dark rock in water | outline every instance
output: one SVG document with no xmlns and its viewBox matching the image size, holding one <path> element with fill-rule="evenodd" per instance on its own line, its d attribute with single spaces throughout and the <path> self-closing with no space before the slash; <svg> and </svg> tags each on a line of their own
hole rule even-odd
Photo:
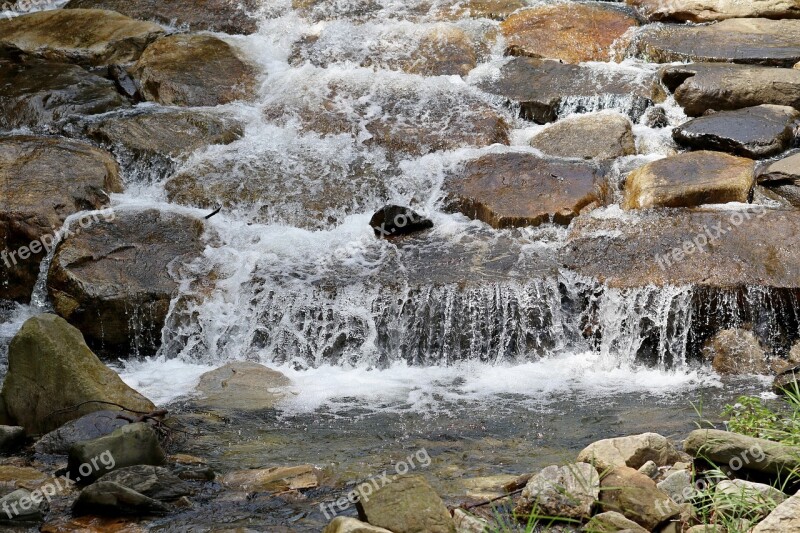
<svg viewBox="0 0 800 533">
<path fill-rule="evenodd" d="M 90 440 L 104 436 L 129 423 L 128 421 L 117 417 L 122 411 L 103 410 L 87 414 L 78 419 L 71 421 L 41 437 L 33 446 L 37 454 L 66 455 L 72 445 L 82 441 Z"/>
<path fill-rule="evenodd" d="M 784 371 L 777 375 L 773 381 L 772 390 L 775 394 L 781 395 L 787 393 L 796 395 L 800 390 L 800 365 L 796 365 L 791 368 Z"/>
<path fill-rule="evenodd" d="M 168 506 L 156 500 L 113 482 L 98 481 L 82 490 L 73 505 L 72 512 L 77 516 L 92 514 L 117 516 L 133 515 L 137 516 L 165 514 L 171 510 Z"/>
<path fill-rule="evenodd" d="M 766 104 L 790 106 L 800 110 L 800 70 L 741 65 L 702 63 L 665 67 L 661 73 L 664 84 L 675 93 L 675 98 L 689 116 L 701 116 L 709 110 L 731 110 Z"/>
<path fill-rule="evenodd" d="M 36 131 L 51 132 L 55 131 L 58 122 L 77 115 L 89 115 L 103 113 L 122 107 L 128 107 L 131 103 L 118 93 L 113 82 L 90 73 L 76 65 L 35 61 L 20 63 L 0 59 L 0 128 L 9 129 L 28 127 Z"/>
<path fill-rule="evenodd" d="M 800 186 L 792 183 L 781 183 L 772 185 L 769 188 L 770 191 L 776 194 L 790 205 L 796 207 L 800 207 Z"/>
<path fill-rule="evenodd" d="M 156 432 L 146 423 L 134 423 L 121 427 L 108 435 L 95 439 L 74 444 L 68 452 L 68 471 L 72 474 L 71 479 L 79 483 L 85 484 L 95 481 L 110 472 L 137 465 L 145 465 L 160 466 L 166 464 L 166 457 L 158 439 Z"/>
<path fill-rule="evenodd" d="M 760 105 L 731 111 L 724 111 L 694 119 L 674 129 L 673 138 L 681 146 L 693 149 L 721 151 L 755 159 L 772 156 L 789 148 L 794 139 L 794 129 L 800 113 L 790 106 Z"/>
<path fill-rule="evenodd" d="M 190 2 L 182 0 L 71 0 L 64 9 L 105 9 L 118 12 L 135 19 L 144 20 L 152 20 L 162 24 L 188 28 L 191 32 L 205 30 L 230 34 L 251 34 L 257 32 L 257 20 L 248 13 L 258 8 L 258 3 L 252 0 L 235 1 L 227 0 L 194 0 Z"/>
<path fill-rule="evenodd" d="M 375 213 L 370 221 L 370 225 L 378 238 L 390 238 L 425 230 L 433 227 L 433 222 L 409 208 L 393 205 L 388 205 Z"/>
<path fill-rule="evenodd" d="M 444 187 L 450 202 L 450 208 L 487 223 L 496 228 L 535 226 L 551 221 L 566 225 L 585 207 L 602 201 L 604 173 L 599 166 L 588 162 L 541 158 L 532 154 L 510 152 L 484 156 L 467 164 L 463 174 L 450 176 L 446 179 Z"/>
<path fill-rule="evenodd" d="M 669 120 L 666 112 L 664 108 L 660 106 L 652 107 L 647 110 L 644 115 L 644 124 L 649 127 L 654 128 L 664 128 L 669 126 Z"/>
<path fill-rule="evenodd" d="M 67 237 L 58 247 L 49 269 L 48 290 L 56 311 L 83 332 L 89 342 L 107 349 L 114 347 L 126 351 L 132 349 L 145 353 L 156 351 L 172 296 L 178 287 L 169 270 L 201 255 L 205 246 L 203 221 L 193 217 L 154 210 L 116 212 L 113 220 L 97 222 L 78 234 Z"/>
<path fill-rule="evenodd" d="M 520 57 L 513 59 L 501 67 L 499 78 L 487 78 L 478 85 L 482 90 L 507 98 L 511 103 L 520 105 L 520 113 L 523 118 L 540 123 L 555 122 L 562 107 L 574 112 L 598 111 L 604 109 L 613 108 L 627 114 L 635 121 L 653 104 L 663 101 L 665 96 L 655 76 L 642 76 L 640 72 L 632 73 L 617 69 L 595 66 L 564 64 L 557 61 Z"/>
<path fill-rule="evenodd" d="M 758 374 L 765 375 L 770 373 L 766 353 L 759 341 L 751 331 L 740 329 L 730 329 L 718 333 L 708 341 L 705 347 L 706 358 L 711 360 L 713 368 L 721 374 Z"/>
<path fill-rule="evenodd" d="M 632 47 L 633 53 L 637 56 L 653 62 L 664 63 L 679 61 L 726 62 L 772 66 L 791 67 L 800 60 L 800 20 L 773 20 L 756 18 L 754 19 L 729 19 L 710 25 L 664 25 L 658 24 L 647 26 L 636 35 Z"/>
<path fill-rule="evenodd" d="M 171 501 L 190 494 L 192 490 L 190 485 L 176 476 L 166 468 L 149 465 L 136 465 L 115 470 L 102 476 L 97 483 L 112 482 L 159 501 Z"/>
<path fill-rule="evenodd" d="M 0 522 L 22 524 L 42 521 L 48 509 L 47 502 L 40 496 L 34 501 L 32 492 L 25 489 L 18 489 L 0 499 L 0 510 L 4 510 L 0 513 Z M 7 509 L 11 510 L 11 515 L 9 518 Z"/>
<path fill-rule="evenodd" d="M 135 81 L 130 75 L 125 67 L 118 65 L 112 65 L 108 67 L 108 78 L 114 81 L 116 87 L 119 92 L 135 102 L 140 102 L 144 99 L 140 93 L 139 88 Z"/>
<path fill-rule="evenodd" d="M 17 426 L 0 426 L 0 453 L 6 454 L 15 452 L 24 444 L 26 437 L 24 428 Z"/>
</svg>

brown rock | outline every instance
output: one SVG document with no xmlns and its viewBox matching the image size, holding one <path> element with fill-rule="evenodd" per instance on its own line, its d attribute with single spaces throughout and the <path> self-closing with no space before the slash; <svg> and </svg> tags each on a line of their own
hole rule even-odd
<svg viewBox="0 0 800 533">
<path fill-rule="evenodd" d="M 221 481 L 228 488 L 249 492 L 281 492 L 289 490 L 298 490 L 316 488 L 319 484 L 319 472 L 312 465 L 302 465 L 294 467 L 276 467 L 272 468 L 236 471 L 224 475 Z"/>
<path fill-rule="evenodd" d="M 467 16 L 475 18 L 485 18 L 499 20 L 503 20 L 519 9 L 529 6 L 524 0 L 452 0 L 447 2 L 439 2 L 435 12 L 436 16 L 453 20 L 457 20 L 462 19 Z"/>
<path fill-rule="evenodd" d="M 705 354 L 707 359 L 711 359 L 713 368 L 721 374 L 760 374 L 765 375 L 770 373 L 766 352 L 752 332 L 741 329 L 733 329 L 719 332 L 706 343 Z"/>
<path fill-rule="evenodd" d="M 800 18 L 800 6 L 795 0 L 759 0 L 743 2 L 738 0 L 627 0 L 627 4 L 635 6 L 652 21 L 705 22 L 717 21 L 732 18 L 769 18 L 773 19 Z"/>
<path fill-rule="evenodd" d="M 625 466 L 635 469 L 639 469 L 647 463 L 652 462 L 659 466 L 666 466 L 677 462 L 681 457 L 671 442 L 661 435 L 654 433 L 643 433 L 645 434 L 605 439 L 594 442 L 582 450 L 577 457 L 577 461 L 594 464 L 600 472 L 604 471 L 617 466 Z"/>
<path fill-rule="evenodd" d="M 286 394 L 276 390 L 291 384 L 290 380 L 283 374 L 256 363 L 248 362 L 233 362 L 206 373 L 201 376 L 197 389 L 202 395 L 195 403 L 208 408 L 246 410 L 272 409 Z"/>
<path fill-rule="evenodd" d="M 558 121 L 532 138 L 530 145 L 546 154 L 561 157 L 588 159 L 611 159 L 637 153 L 630 119 L 616 113 L 599 113 L 572 117 Z"/>
<path fill-rule="evenodd" d="M 659 489 L 653 480 L 631 468 L 622 466 L 614 467 L 601 481 L 600 502 L 603 511 L 614 511 L 637 523 L 646 529 L 651 530 L 675 517 L 679 516 L 680 510 L 667 494 Z"/>
<path fill-rule="evenodd" d="M 359 489 L 360 498 L 357 504 L 360 518 L 376 526 L 382 527 L 396 533 L 455 533 L 455 526 L 449 511 L 435 491 L 431 488 L 422 476 L 393 477 L 389 483 L 376 489 L 369 483 L 362 484 Z M 370 488 L 371 493 L 367 493 L 366 487 Z"/>
<path fill-rule="evenodd" d="M 800 185 L 800 153 L 795 153 L 788 156 L 778 159 L 770 164 L 763 170 L 759 173 L 758 180 L 759 183 L 767 186 L 785 183 L 789 184 Z"/>
<path fill-rule="evenodd" d="M 582 520 L 590 517 L 595 503 L 599 497 L 600 483 L 600 478 L 594 466 L 580 462 L 560 467 L 555 465 L 547 467 L 530 479 L 523 491 L 514 510 L 515 514 L 520 517 L 528 517 L 534 509 L 540 515 Z"/>
</svg>

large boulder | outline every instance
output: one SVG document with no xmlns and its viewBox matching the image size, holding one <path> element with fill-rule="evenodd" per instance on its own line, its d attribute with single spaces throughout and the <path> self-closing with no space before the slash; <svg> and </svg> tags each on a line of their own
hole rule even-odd
<svg viewBox="0 0 800 533">
<path fill-rule="evenodd" d="M 67 468 L 71 475 L 71 479 L 76 483 L 87 484 L 97 480 L 115 471 L 139 465 L 163 466 L 166 462 L 166 457 L 155 431 L 148 423 L 132 423 L 118 429 L 108 435 L 95 439 L 74 444 L 69 450 Z M 126 476 L 118 476 L 110 479 L 121 480 Z"/>
<path fill-rule="evenodd" d="M 506 39 L 507 53 L 513 55 L 564 60 L 569 63 L 577 63 L 587 61 L 609 61 L 612 45 L 633 27 L 638 26 L 639 21 L 634 10 L 613 4 L 597 2 L 578 3 L 568 2 L 551 5 L 545 5 L 517 11 L 501 23 L 501 29 Z"/>
<path fill-rule="evenodd" d="M 789 446 L 775 442 L 725 431 L 710 429 L 700 429 L 692 432 L 684 442 L 684 450 L 695 457 L 709 461 L 721 467 L 727 467 L 735 471 L 741 470 L 762 473 L 772 477 L 778 477 L 786 475 L 800 467 L 800 448 Z"/>
<path fill-rule="evenodd" d="M 800 113 L 790 106 L 761 105 L 730 111 L 725 111 L 693 119 L 673 130 L 673 137 L 679 145 L 693 149 L 722 151 L 745 157 L 756 159 L 772 156 L 788 149 L 794 140 L 794 129 Z"/>
<path fill-rule="evenodd" d="M 751 531 L 751 533 L 782 533 L 800 530 L 800 494 L 796 494 L 779 505 L 762 521 L 757 524 Z"/>
<path fill-rule="evenodd" d="M 129 101 L 119 94 L 112 81 L 91 73 L 76 65 L 46 62 L 35 60 L 22 63 L 0 59 L 0 128 L 13 129 L 26 127 L 36 131 L 51 133 L 56 131 L 60 122 L 73 116 L 98 114 L 129 106 Z"/>
<path fill-rule="evenodd" d="M 0 139 L 0 195 L 3 199 L 3 209 L 0 213 L 0 239 L 3 249 L 0 253 L 0 298 L 28 301 L 39 274 L 41 261 L 55 244 L 56 236 L 68 216 L 83 210 L 103 208 L 108 202 L 110 193 L 123 191 L 117 164 L 111 154 L 84 143 L 64 139 L 27 136 L 12 136 Z M 108 217 L 109 213 L 84 217 L 90 224 L 92 220 Z"/>
<path fill-rule="evenodd" d="M 156 408 L 151 402 L 125 384 L 116 373 L 101 363 L 86 345 L 80 332 L 58 316 L 46 314 L 33 317 L 26 322 L 11 342 L 8 354 L 9 370 L 2 388 L 2 397 L 10 416 L 26 429 L 27 434 L 42 434 L 53 430 L 65 423 L 91 412 L 121 406 L 125 409 L 142 412 L 151 412 Z"/>
<path fill-rule="evenodd" d="M 658 466 L 671 465 L 682 458 L 667 438 L 655 433 L 644 433 L 644 434 L 600 440 L 589 445 L 580 452 L 577 458 L 578 462 L 592 463 L 600 472 L 618 466 L 626 466 L 634 469 L 638 469 L 651 460 Z"/>
<path fill-rule="evenodd" d="M 654 207 L 690 207 L 705 204 L 736 202 L 747 202 L 754 184 L 754 162 L 749 159 L 737 157 L 718 152 L 699 151 L 680 154 L 649 163 L 635 170 L 628 175 L 625 184 L 625 196 L 621 206 L 625 209 L 638 209 Z"/>
<path fill-rule="evenodd" d="M 166 105 L 189 106 L 213 106 L 251 98 L 255 95 L 258 70 L 245 60 L 240 52 L 230 44 L 212 35 L 200 34 L 176 34 L 159 39 L 147 47 L 130 72 L 139 85 L 142 96 L 147 100 Z"/>
<path fill-rule="evenodd" d="M 376 526 L 382 527 L 396 533 L 455 533 L 455 526 L 449 511 L 435 491 L 430 487 L 423 477 L 414 475 L 392 478 L 390 483 L 377 488 L 369 484 L 362 484 L 358 490 L 360 496 L 357 505 L 360 518 Z M 375 490 L 367 495 L 366 487 Z"/>
<path fill-rule="evenodd" d="M 596 470 L 592 465 L 585 463 L 578 463 L 559 467 L 555 465 L 547 467 L 532 477 L 523 490 L 514 511 L 516 515 L 523 518 L 529 516 L 534 509 L 540 515 L 582 520 L 591 517 L 593 507 L 599 496 L 600 486 L 600 478 Z"/>
<path fill-rule="evenodd" d="M 576 65 L 547 60 L 524 57 L 517 57 L 504 64 L 497 75 L 493 75 L 481 80 L 478 85 L 482 90 L 506 98 L 511 104 L 519 105 L 521 117 L 540 123 L 554 122 L 561 111 L 595 111 L 612 108 L 628 115 L 634 120 L 638 120 L 651 105 L 664 100 L 665 96 L 655 75 L 643 74 L 639 71 L 604 65 Z"/>
<path fill-rule="evenodd" d="M 708 340 L 705 349 L 707 359 L 711 360 L 713 368 L 721 374 L 760 374 L 765 375 L 770 373 L 770 368 L 767 359 L 767 355 L 759 341 L 751 331 L 740 329 L 722 330 Z"/>
<path fill-rule="evenodd" d="M 658 488 L 653 480 L 631 468 L 623 466 L 616 466 L 601 479 L 600 501 L 601 509 L 606 512 L 611 511 L 617 512 L 640 525 L 649 531 L 679 515 L 681 510 L 676 503 L 671 500 L 669 496 Z"/>
<path fill-rule="evenodd" d="M 253 0 L 195 0 L 189 2 L 178 0 L 72 0 L 65 7 L 65 9 L 105 9 L 118 12 L 135 19 L 156 21 L 161 24 L 185 27 L 193 31 L 205 30 L 231 34 L 250 34 L 257 31 L 257 19 L 250 14 L 258 6 Z"/>
<path fill-rule="evenodd" d="M 487 223 L 496 228 L 535 226 L 551 221 L 566 225 L 585 207 L 602 199 L 603 172 L 598 166 L 587 162 L 542 158 L 528 153 L 511 152 L 487 155 L 468 162 L 463 172 L 453 175 L 446 179 L 444 187 L 450 201 L 450 208 Z"/>
<path fill-rule="evenodd" d="M 202 375 L 196 390 L 202 395 L 196 402 L 200 405 L 208 408 L 250 410 L 271 409 L 287 395 L 281 390 L 292 383 L 285 375 L 259 364 L 251 362 L 233 362 Z"/>
<path fill-rule="evenodd" d="M 800 18 L 800 5 L 792 0 L 758 0 L 745 2 L 737 0 L 627 0 L 628 4 L 636 7 L 652 21 L 705 22 L 717 21 L 732 18 L 769 18 L 773 19 Z"/>
<path fill-rule="evenodd" d="M 56 311 L 82 331 L 89 342 L 107 348 L 134 349 L 142 353 L 155 350 L 160 342 L 161 332 L 171 300 L 177 289 L 177 284 L 172 275 L 170 269 L 200 256 L 205 248 L 205 225 L 203 220 L 186 215 L 149 209 L 117 212 L 113 221 L 101 221 L 79 233 L 69 236 L 59 245 L 51 263 L 48 278 L 48 290 Z"/>
<path fill-rule="evenodd" d="M 639 57 L 657 63 L 667 63 L 676 61 L 727 62 L 786 67 L 790 68 L 800 60 L 800 20 L 773 20 L 762 18 L 752 19 L 728 19 L 712 25 L 652 25 L 644 27 L 635 37 L 632 47 L 633 53 Z"/>
<path fill-rule="evenodd" d="M 560 157 L 590 159 L 612 159 L 637 153 L 630 120 L 621 114 L 610 112 L 577 116 L 558 121 L 533 137 L 530 144 L 546 154 Z"/>
<path fill-rule="evenodd" d="M 55 62 L 72 62 L 94 66 L 135 61 L 149 44 L 165 33 L 162 27 L 152 23 L 135 20 L 113 11 L 90 9 L 46 10 L 0 20 L 0 49 L 19 51 Z"/>
<path fill-rule="evenodd" d="M 104 410 L 89 413 L 69 422 L 41 437 L 34 445 L 35 453 L 42 454 L 67 455 L 70 447 L 78 442 L 95 439 L 104 436 L 129 423 L 125 418 L 117 417 L 122 413 L 117 410 Z M 126 413 L 128 417 L 134 413 Z"/>
</svg>

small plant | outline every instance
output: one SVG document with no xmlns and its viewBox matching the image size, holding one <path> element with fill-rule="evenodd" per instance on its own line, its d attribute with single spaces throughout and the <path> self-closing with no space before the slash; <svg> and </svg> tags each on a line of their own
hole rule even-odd
<svg viewBox="0 0 800 533">
<path fill-rule="evenodd" d="M 762 399 L 757 397 L 743 396 L 738 399 L 736 404 L 726 406 L 722 414 L 729 419 L 726 423 L 728 430 L 745 435 L 774 441 L 789 445 L 796 446 L 800 445 L 800 385 L 795 381 L 789 388 L 784 390 L 783 405 L 775 408 L 768 407 Z"/>
</svg>

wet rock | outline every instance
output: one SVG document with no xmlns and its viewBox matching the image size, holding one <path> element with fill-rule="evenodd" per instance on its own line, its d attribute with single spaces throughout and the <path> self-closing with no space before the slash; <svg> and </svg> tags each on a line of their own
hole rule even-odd
<svg viewBox="0 0 800 533">
<path fill-rule="evenodd" d="M 26 437 L 24 428 L 19 426 L 8 426 L 4 425 L 0 427 L 0 453 L 6 454 L 15 452 L 24 444 Z"/>
<path fill-rule="evenodd" d="M 53 480 L 48 475 L 34 468 L 21 466 L 5 465 L 0 465 L 0 490 L 6 493 L 22 488 L 29 490 L 37 489 Z M 3 514 L 0 514 L 1 519 Z"/>
<path fill-rule="evenodd" d="M 764 520 L 760 522 L 752 529 L 752 533 L 781 533 L 800 530 L 800 494 L 796 494 L 777 506 Z"/>
<path fill-rule="evenodd" d="M 251 98 L 255 94 L 257 73 L 255 67 L 246 62 L 235 48 L 221 39 L 206 34 L 176 34 L 159 39 L 147 47 L 130 72 L 140 85 L 142 95 L 145 99 L 166 105 L 189 106 L 213 106 Z"/>
<path fill-rule="evenodd" d="M 626 114 L 634 120 L 638 120 L 649 106 L 664 100 L 665 96 L 655 76 L 644 75 L 626 70 L 607 66 L 565 64 L 555 61 L 521 57 L 513 59 L 501 67 L 498 75 L 487 78 L 479 83 L 479 87 L 487 92 L 501 96 L 520 106 L 520 113 L 523 118 L 540 123 L 555 122 L 561 109 L 573 112 L 585 112 L 613 108 Z"/>
<path fill-rule="evenodd" d="M 249 492 L 281 492 L 289 490 L 299 490 L 319 487 L 319 473 L 311 464 L 292 467 L 277 467 L 265 469 L 256 469 L 231 472 L 223 476 L 221 480 L 222 484 L 231 489 Z"/>
<path fill-rule="evenodd" d="M 730 432 L 708 429 L 700 429 L 692 432 L 683 443 L 685 451 L 695 457 L 705 459 L 716 464 L 749 471 L 761 472 L 770 476 L 780 476 L 800 467 L 800 448 L 793 447 L 766 440 Z"/>
<path fill-rule="evenodd" d="M 751 19 L 728 19 L 712 25 L 653 25 L 645 27 L 636 35 L 632 47 L 633 53 L 639 57 L 657 63 L 667 63 L 677 61 L 717 62 L 727 62 L 785 67 L 790 68 L 800 60 L 800 20 L 772 20 L 761 18 Z"/>
<path fill-rule="evenodd" d="M 453 517 L 456 533 L 484 533 L 492 527 L 489 524 L 486 520 L 470 514 L 462 509 L 453 509 Z"/>
<path fill-rule="evenodd" d="M 140 394 L 129 387 L 110 369 L 101 363 L 85 344 L 80 332 L 58 316 L 45 314 L 36 316 L 26 321 L 11 343 L 8 352 L 9 370 L 3 385 L 2 396 L 11 417 L 31 435 L 52 431 L 67 422 L 93 411 L 108 409 L 108 405 L 93 402 L 113 402 L 132 410 L 147 412 L 154 410 L 154 405 Z"/>
<path fill-rule="evenodd" d="M 639 21 L 634 10 L 609 3 L 570 3 L 547 5 L 519 10 L 510 16 L 500 25 L 507 44 L 507 54 L 511 55 L 558 59 L 571 63 L 577 63 L 585 61 L 609 61 L 612 45 L 632 28 L 638 26 Z"/>
<path fill-rule="evenodd" d="M 671 473 L 662 481 L 657 483 L 657 487 L 668 495 L 675 502 L 679 504 L 686 502 L 695 496 L 697 491 L 693 487 L 692 476 L 690 472 L 686 470 L 678 470 Z"/>
<path fill-rule="evenodd" d="M 706 343 L 705 350 L 706 358 L 712 360 L 712 367 L 721 374 L 760 374 L 765 375 L 770 373 L 766 352 L 752 332 L 741 329 L 733 329 L 719 332 Z"/>
<path fill-rule="evenodd" d="M 95 481 L 110 472 L 128 467 L 139 465 L 147 465 L 160 466 L 166 464 L 166 457 L 158 439 L 156 432 L 146 423 L 134 423 L 121 427 L 108 435 L 91 440 L 77 443 L 71 447 L 68 453 L 68 470 L 72 474 L 71 479 L 79 483 L 85 483 Z"/>
<path fill-rule="evenodd" d="M 784 395 L 788 393 L 795 394 L 800 391 L 800 365 L 796 364 L 792 364 L 790 367 L 780 371 L 773 381 L 772 386 L 772 391 L 778 395 Z"/>
<path fill-rule="evenodd" d="M 620 513 L 609 511 L 595 515 L 582 529 L 585 533 L 615 533 L 623 531 L 630 533 L 647 533 L 648 531 L 634 521 L 628 519 Z"/>
<path fill-rule="evenodd" d="M 203 396 L 197 400 L 198 405 L 224 409 L 256 410 L 274 408 L 277 402 L 285 398 L 285 393 L 280 390 L 290 385 L 291 381 L 285 375 L 259 364 L 250 362 L 233 362 L 206 373 L 201 376 L 197 389 Z"/>
<path fill-rule="evenodd" d="M 633 469 L 623 466 L 615 466 L 602 480 L 599 500 L 602 510 L 618 512 L 648 530 L 652 530 L 680 514 L 680 510 L 667 494 L 658 489 L 654 481 Z"/>
<path fill-rule="evenodd" d="M 553 465 L 546 468 L 531 478 L 524 489 L 518 501 L 514 511 L 517 516 L 526 517 L 535 509 L 541 515 L 583 520 L 591 516 L 594 503 L 599 498 L 600 482 L 600 477 L 592 465 L 585 463 L 577 463 L 561 467 Z"/>
<path fill-rule="evenodd" d="M 565 226 L 587 205 L 600 200 L 603 174 L 600 168 L 590 163 L 541 158 L 532 154 L 511 152 L 500 154 L 490 154 L 468 163 L 462 173 L 448 178 L 444 186 L 450 202 L 450 208 L 457 210 L 472 218 L 481 220 L 496 228 L 535 226 L 551 221 Z"/>
<path fill-rule="evenodd" d="M 639 468 L 649 461 L 653 461 L 656 465 L 661 466 L 671 464 L 680 459 L 680 455 L 669 440 L 657 433 L 644 433 L 644 434 L 600 440 L 593 443 L 582 450 L 577 457 L 577 461 L 594 464 L 600 472 L 616 466 L 625 466 L 635 469 Z"/>
<path fill-rule="evenodd" d="M 42 497 L 36 499 L 32 498 L 32 493 L 25 489 L 18 489 L 0 499 L 0 509 L 4 510 L 2 515 L 0 515 L 0 521 L 4 522 L 17 523 L 38 522 L 42 520 L 48 508 L 47 504 Z"/>
<path fill-rule="evenodd" d="M 169 507 L 162 503 L 116 483 L 105 481 L 98 481 L 82 490 L 72 507 L 73 514 L 77 516 L 86 515 L 101 515 L 122 516 L 127 515 L 142 516 L 158 514 L 164 514 L 170 511 Z"/>
<path fill-rule="evenodd" d="M 755 159 L 772 156 L 788 149 L 794 140 L 794 127 L 800 115 L 794 108 L 786 106 L 762 105 L 730 111 L 723 111 L 691 120 L 673 130 L 673 137 L 679 145 L 693 149 L 721 151 Z"/>
<path fill-rule="evenodd" d="M 468 35 L 461 29 L 445 25 L 440 25 L 428 30 L 422 37 L 418 47 L 411 55 L 407 63 L 403 68 L 406 72 L 425 76 L 454 75 L 466 76 L 477 65 L 477 53 Z"/>
<path fill-rule="evenodd" d="M 43 436 L 35 443 L 34 448 L 37 453 L 43 454 L 66 455 L 70 447 L 75 443 L 104 436 L 129 423 L 128 421 L 117 417 L 121 411 L 103 410 L 90 413 L 69 422 Z"/>
<path fill-rule="evenodd" d="M 704 204 L 738 202 L 747 202 L 754 184 L 754 162 L 749 159 L 736 157 L 718 152 L 700 151 L 680 154 L 649 163 L 631 172 L 625 181 L 625 196 L 621 206 L 625 209 L 638 209 L 654 207 L 690 207 Z"/>
<path fill-rule="evenodd" d="M 446 2 L 440 2 L 435 14 L 440 17 L 455 20 L 459 20 L 465 17 L 484 18 L 498 20 L 504 20 L 517 10 L 528 6 L 527 2 L 520 0 L 457 0 Z"/>
<path fill-rule="evenodd" d="M 43 533 L 146 533 L 146 529 L 137 523 L 138 521 L 134 517 L 123 518 L 101 517 L 92 516 L 78 517 L 67 517 L 57 517 L 42 525 L 40 531 Z"/>
<path fill-rule="evenodd" d="M 738 479 L 720 481 L 715 488 L 716 512 L 722 515 L 746 516 L 759 519 L 765 517 L 771 509 L 781 504 L 787 499 L 787 495 L 772 486 Z"/>
<path fill-rule="evenodd" d="M 396 533 L 413 533 L 423 531 L 431 533 L 455 533 L 455 525 L 446 506 L 422 476 L 415 475 L 392 478 L 391 482 L 377 489 L 369 495 L 363 488 L 357 506 L 360 518 L 376 526 L 382 527 Z"/>
<path fill-rule="evenodd" d="M 530 145 L 546 154 L 561 157 L 588 159 L 611 159 L 636 153 L 636 147 L 631 124 L 627 118 L 617 113 L 600 113 L 573 117 L 558 121 L 532 138 Z"/>
<path fill-rule="evenodd" d="M 787 184 L 800 185 L 800 153 L 796 153 L 777 160 L 769 164 L 765 169 L 761 171 L 758 177 L 758 183 L 768 186 L 783 183 Z"/>
<path fill-rule="evenodd" d="M 627 0 L 627 4 L 635 6 L 652 21 L 703 22 L 717 21 L 732 18 L 769 18 L 773 19 L 800 18 L 800 5 L 790 0 L 762 0 L 755 2 L 742 2 L 738 0 L 674 0 L 667 2 L 660 0 Z"/>
<path fill-rule="evenodd" d="M 664 108 L 660 106 L 648 108 L 643 117 L 643 124 L 651 128 L 664 128 L 669 126 L 669 119 Z"/>
<path fill-rule="evenodd" d="M 370 221 L 370 225 L 373 229 L 376 237 L 383 238 L 390 238 L 425 230 L 433 227 L 433 222 L 409 208 L 393 205 L 387 205 L 375 213 Z"/>
<path fill-rule="evenodd" d="M 117 212 L 113 221 L 100 221 L 78 234 L 67 237 L 58 247 L 50 267 L 48 278 L 48 291 L 57 312 L 81 330 L 89 342 L 109 348 L 118 347 L 123 350 L 134 348 L 142 352 L 154 351 L 160 341 L 160 333 L 177 284 L 170 273 L 170 269 L 199 256 L 205 247 L 203 221 L 193 217 L 149 209 Z"/>
<path fill-rule="evenodd" d="M 675 93 L 675 98 L 689 116 L 701 116 L 709 110 L 731 110 L 766 104 L 791 106 L 800 110 L 800 70 L 763 67 L 756 66 L 703 63 L 667 67 L 662 70 L 662 79 L 666 86 Z"/>
<path fill-rule="evenodd" d="M 152 23 L 134 20 L 113 11 L 86 9 L 71 10 L 54 10 L 40 11 L 11 18 L 0 19 L 0 49 L 19 51 L 54 62 L 71 62 L 95 66 L 136 61 L 149 44 L 164 34 L 163 27 Z"/>
<path fill-rule="evenodd" d="M 97 482 L 112 482 L 156 500 L 163 501 L 172 501 L 192 493 L 191 486 L 176 476 L 166 468 L 150 465 L 136 465 L 115 470 L 104 475 Z"/>
<path fill-rule="evenodd" d="M 90 73 L 78 66 L 59 63 L 49 63 L 35 60 L 23 63 L 8 61 L 0 59 L 0 127 L 4 129 L 13 129 L 27 127 L 35 131 L 55 132 L 59 122 L 77 115 L 90 115 L 102 113 L 131 105 L 126 99 L 118 93 L 112 81 Z"/>
<path fill-rule="evenodd" d="M 195 0 L 191 2 L 175 0 L 71 0 L 64 9 L 105 9 L 118 12 L 135 19 L 156 21 L 161 24 L 184 27 L 192 31 L 206 30 L 230 34 L 251 34 L 257 32 L 257 19 L 249 14 L 255 10 L 257 3 L 250 0 L 239 1 L 225 0 Z"/>
<path fill-rule="evenodd" d="M 336 517 L 327 525 L 323 531 L 323 533 L 392 533 L 385 529 L 362 522 L 354 518 L 346 517 Z"/>
</svg>

